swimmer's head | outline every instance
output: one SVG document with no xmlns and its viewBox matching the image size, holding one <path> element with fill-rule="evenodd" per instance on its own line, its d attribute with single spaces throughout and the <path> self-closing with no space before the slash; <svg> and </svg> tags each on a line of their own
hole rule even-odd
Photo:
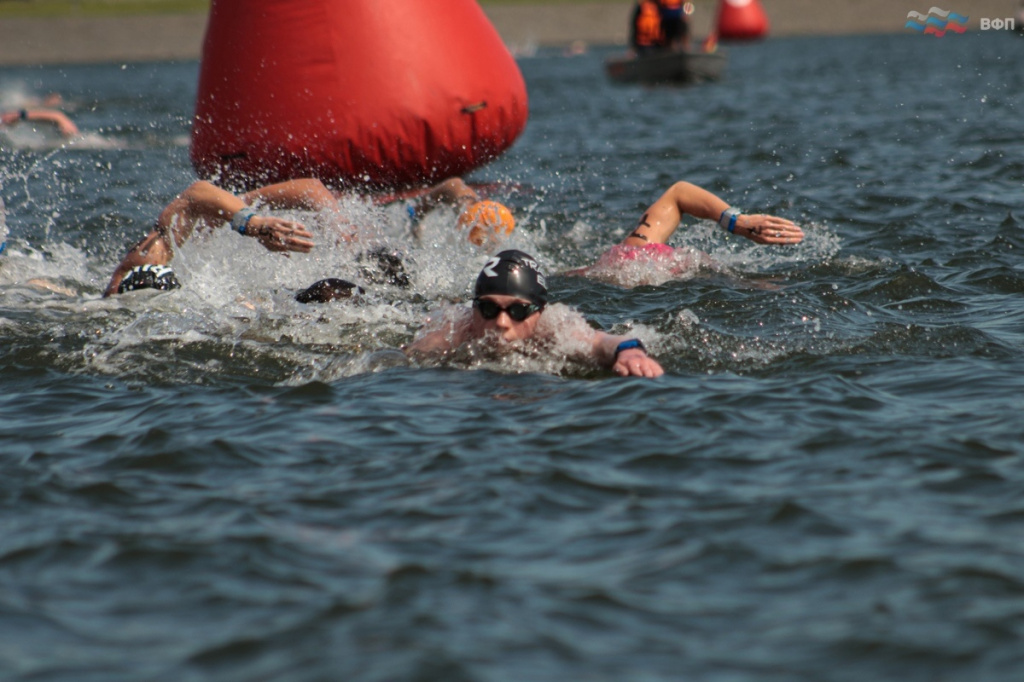
<svg viewBox="0 0 1024 682">
<path fill-rule="evenodd" d="M 473 243 L 479 246 L 485 246 L 499 241 L 512 233 L 515 227 L 515 220 L 510 210 L 502 204 L 494 201 L 485 200 L 476 202 L 467 207 L 460 215 L 457 222 L 459 230 L 468 230 L 468 239 Z"/>
<path fill-rule="evenodd" d="M 319 281 L 297 294 L 295 298 L 302 303 L 323 303 L 351 298 L 355 293 L 362 294 L 366 292 L 355 284 L 346 280 L 335 278 L 328 278 Z"/>
<path fill-rule="evenodd" d="M 379 247 L 359 254 L 357 260 L 363 264 L 360 268 L 360 273 L 367 281 L 377 284 L 388 284 L 401 287 L 408 287 L 410 283 L 401 255 L 384 247 Z"/>
<path fill-rule="evenodd" d="M 180 284 L 171 268 L 163 265 L 147 265 L 135 266 L 125 274 L 118 287 L 118 294 L 148 288 L 160 290 L 167 290 L 180 288 Z"/>
<path fill-rule="evenodd" d="M 511 296 L 529 301 L 542 308 L 546 305 L 548 300 L 544 276 L 537 262 L 532 256 L 517 250 L 505 250 L 488 259 L 476 281 L 474 296 L 478 298 L 482 296 L 493 295 Z"/>
</svg>

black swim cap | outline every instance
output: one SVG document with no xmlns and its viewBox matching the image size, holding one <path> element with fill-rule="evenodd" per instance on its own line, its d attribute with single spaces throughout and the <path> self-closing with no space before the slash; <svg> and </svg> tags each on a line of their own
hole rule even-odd
<svg viewBox="0 0 1024 682">
<path fill-rule="evenodd" d="M 405 288 L 411 284 L 405 269 L 401 255 L 382 246 L 360 253 L 356 260 L 362 264 L 360 268 L 360 275 L 370 282 L 376 284 L 389 284 Z"/>
<path fill-rule="evenodd" d="M 489 259 L 477 278 L 475 288 L 475 297 L 489 295 L 507 295 L 527 300 L 541 307 L 547 304 L 547 293 L 544 277 L 537 262 L 532 256 L 517 250 L 505 250 Z"/>
<path fill-rule="evenodd" d="M 302 303 L 324 303 L 340 299 L 350 298 L 355 293 L 363 294 L 364 290 L 353 283 L 346 280 L 335 278 L 329 278 L 318 281 L 295 296 L 296 300 Z"/>
<path fill-rule="evenodd" d="M 180 284 L 171 268 L 163 265 L 151 265 L 147 264 L 135 267 L 128 271 L 122 279 L 118 287 L 118 293 L 149 288 L 160 290 L 167 290 L 180 288 Z"/>
</svg>

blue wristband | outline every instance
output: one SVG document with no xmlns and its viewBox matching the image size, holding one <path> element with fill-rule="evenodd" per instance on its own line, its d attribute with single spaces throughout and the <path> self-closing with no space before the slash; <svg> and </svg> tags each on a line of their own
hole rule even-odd
<svg viewBox="0 0 1024 682">
<path fill-rule="evenodd" d="M 718 220 L 718 224 L 724 229 L 731 233 L 734 232 L 738 216 L 742 213 L 740 210 L 733 207 L 729 207 L 723 211 Z"/>
<path fill-rule="evenodd" d="M 614 357 L 617 359 L 619 354 L 624 351 L 630 349 L 638 349 L 644 351 L 646 354 L 646 349 L 642 342 L 639 339 L 633 338 L 620 342 L 616 348 Z"/>
<path fill-rule="evenodd" d="M 231 228 L 243 235 L 245 235 L 248 224 L 252 218 L 256 213 L 255 209 L 248 207 L 244 207 L 235 213 L 231 221 Z"/>
</svg>

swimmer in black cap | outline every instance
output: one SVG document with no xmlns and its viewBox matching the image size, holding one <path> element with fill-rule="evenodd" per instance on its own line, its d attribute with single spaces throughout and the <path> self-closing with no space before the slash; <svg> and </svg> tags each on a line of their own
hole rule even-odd
<svg viewBox="0 0 1024 682">
<path fill-rule="evenodd" d="M 335 278 L 328 278 L 316 282 L 296 295 L 295 299 L 302 303 L 326 303 L 339 300 L 349 299 L 355 294 L 361 295 L 365 293 L 363 289 L 355 284 L 346 280 Z"/>
<path fill-rule="evenodd" d="M 472 309 L 453 320 L 445 320 L 440 327 L 428 330 L 404 349 L 409 355 L 424 357 L 446 353 L 468 343 L 493 338 L 499 343 L 511 347 L 554 334 L 554 329 L 542 327 L 543 314 L 549 303 L 545 280 L 537 261 L 531 256 L 519 250 L 506 250 L 488 259 L 476 280 Z M 589 358 L 623 376 L 657 377 L 664 374 L 660 364 L 646 353 L 645 347 L 639 339 L 613 335 L 592 329 L 584 322 L 574 328 L 584 330 L 587 337 L 581 345 Z"/>
<path fill-rule="evenodd" d="M 122 278 L 118 288 L 118 293 L 123 293 L 140 289 L 170 290 L 180 288 L 180 284 L 174 272 L 167 266 L 148 264 L 134 267 Z"/>
</svg>

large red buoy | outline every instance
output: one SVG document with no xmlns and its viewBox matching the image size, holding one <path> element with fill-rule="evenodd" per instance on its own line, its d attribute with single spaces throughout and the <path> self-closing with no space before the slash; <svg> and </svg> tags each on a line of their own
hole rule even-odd
<svg viewBox="0 0 1024 682">
<path fill-rule="evenodd" d="M 241 188 L 303 176 L 314 176 L 335 187 L 358 185 L 385 188 L 422 185 L 471 171 L 507 150 L 523 130 L 529 113 L 525 83 L 513 57 L 475 0 L 213 0 L 202 52 L 191 151 L 192 163 L 199 175 Z"/>
<path fill-rule="evenodd" d="M 769 28 L 769 20 L 759 0 L 720 0 L 717 20 L 718 36 L 724 40 L 756 40 L 766 36 Z"/>
</svg>

